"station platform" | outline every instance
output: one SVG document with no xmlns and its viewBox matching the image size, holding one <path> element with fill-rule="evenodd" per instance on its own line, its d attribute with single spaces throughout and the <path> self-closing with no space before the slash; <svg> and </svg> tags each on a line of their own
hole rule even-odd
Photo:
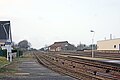
<svg viewBox="0 0 120 80">
<path fill-rule="evenodd" d="M 120 65 L 120 60 L 107 59 L 103 58 L 97 58 L 87 57 L 79 56 L 67 55 L 61 55 L 59 56 L 67 57 L 71 57 L 76 58 L 85 59 L 97 61 L 103 62 L 116 64 Z"/>
<path fill-rule="evenodd" d="M 62 75 L 51 70 L 45 67 L 38 63 L 36 59 L 34 58 L 22 58 L 20 59 L 19 60 L 18 70 L 21 71 L 14 74 L 16 75 L 12 76 L 7 76 L 1 79 L 0 80 L 77 80 L 73 78 L 65 75 Z"/>
</svg>

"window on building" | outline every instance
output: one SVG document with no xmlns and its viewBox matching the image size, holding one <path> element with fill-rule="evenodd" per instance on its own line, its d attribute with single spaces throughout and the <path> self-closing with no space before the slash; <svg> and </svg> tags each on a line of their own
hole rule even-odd
<svg viewBox="0 0 120 80">
<path fill-rule="evenodd" d="M 116 45 L 114 45 L 114 48 L 116 48 Z"/>
</svg>

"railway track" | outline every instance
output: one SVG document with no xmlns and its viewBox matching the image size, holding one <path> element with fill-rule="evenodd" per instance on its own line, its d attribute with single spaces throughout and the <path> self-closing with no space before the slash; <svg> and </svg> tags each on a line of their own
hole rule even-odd
<svg viewBox="0 0 120 80">
<path fill-rule="evenodd" d="M 94 57 L 99 58 L 104 58 L 109 59 L 120 60 L 120 53 L 111 53 L 97 52 L 98 51 L 94 52 Z M 81 52 L 75 51 L 74 52 L 61 52 L 61 54 L 64 54 L 65 53 L 65 55 L 75 55 L 76 57 L 76 55 L 79 56 L 91 57 L 91 52 L 89 51 L 90 52 L 79 51 Z M 53 53 L 52 51 L 51 53 Z M 59 51 L 58 53 L 60 53 Z M 66 53 L 67 53 L 68 54 L 66 54 Z"/>
<path fill-rule="evenodd" d="M 102 62 L 96 61 L 85 59 L 76 58 L 67 56 L 68 57 L 64 56 L 59 55 L 61 54 L 45 53 L 34 53 L 34 54 L 38 60 L 38 62 L 51 69 L 60 73 L 66 74 L 70 76 L 74 77 L 81 80 L 120 80 L 120 65 L 110 64 Z"/>
</svg>

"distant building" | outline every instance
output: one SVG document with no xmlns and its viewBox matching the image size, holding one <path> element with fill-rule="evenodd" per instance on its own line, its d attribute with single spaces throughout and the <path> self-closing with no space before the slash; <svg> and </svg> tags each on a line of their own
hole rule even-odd
<svg viewBox="0 0 120 80">
<path fill-rule="evenodd" d="M 105 40 L 97 41 L 97 50 L 120 50 L 120 38 L 116 39 Z"/>
<path fill-rule="evenodd" d="M 49 51 L 60 51 L 73 50 L 77 48 L 73 45 L 69 43 L 67 42 L 69 41 L 64 41 L 60 42 L 53 42 L 55 43 L 50 46 L 49 47 Z"/>
</svg>

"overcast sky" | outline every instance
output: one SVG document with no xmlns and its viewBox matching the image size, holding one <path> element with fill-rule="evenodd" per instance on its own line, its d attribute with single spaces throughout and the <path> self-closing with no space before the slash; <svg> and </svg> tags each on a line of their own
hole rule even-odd
<svg viewBox="0 0 120 80">
<path fill-rule="evenodd" d="M 120 38 L 120 0 L 0 0 L 0 20 L 10 20 L 11 22 L 13 41 L 17 43 L 22 40 L 25 39 L 32 43 L 32 47 L 36 48 L 40 48 L 46 46 L 44 45 L 49 45 L 54 43 L 56 41 L 69 41 L 69 43 L 74 44 L 76 45 L 80 43 L 80 42 L 86 44 L 91 44 L 91 40 L 93 33 L 90 32 L 90 30 L 94 30 L 95 32 L 94 43 L 95 43 L 99 40 L 109 39 L 111 33 L 113 36 L 113 38 Z"/>
</svg>

